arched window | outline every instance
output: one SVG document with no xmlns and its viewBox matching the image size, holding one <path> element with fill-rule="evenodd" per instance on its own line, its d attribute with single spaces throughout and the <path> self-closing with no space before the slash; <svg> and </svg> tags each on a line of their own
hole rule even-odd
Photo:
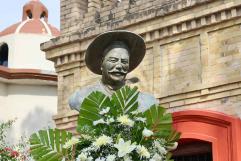
<svg viewBox="0 0 241 161">
<path fill-rule="evenodd" d="M 32 19 L 33 16 L 31 10 L 27 10 L 26 13 L 29 19 Z"/>
<path fill-rule="evenodd" d="M 173 158 L 171 158 L 175 161 L 212 161 L 212 144 L 208 142 L 204 141 L 197 140 L 191 139 L 182 139 L 179 144 L 177 149 L 173 152 Z"/>
<path fill-rule="evenodd" d="M 45 11 L 43 11 L 40 16 L 41 19 L 44 19 L 47 15 Z"/>
<path fill-rule="evenodd" d="M 7 44 L 5 43 L 0 43 L 0 65 L 2 66 L 6 66 L 7 68 L 8 64 L 8 55 L 9 49 Z"/>
</svg>

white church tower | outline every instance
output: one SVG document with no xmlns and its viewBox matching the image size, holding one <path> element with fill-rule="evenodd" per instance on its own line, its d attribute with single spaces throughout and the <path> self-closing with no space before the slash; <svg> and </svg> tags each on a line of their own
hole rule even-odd
<svg viewBox="0 0 241 161">
<path fill-rule="evenodd" d="M 16 139 L 25 134 L 29 135 L 41 128 L 48 126 L 52 124 L 52 117 L 57 111 L 57 76 L 54 70 L 54 63 L 45 59 L 45 53 L 40 50 L 40 44 L 49 40 L 54 37 L 58 36 L 60 34 L 59 30 L 48 23 L 48 9 L 38 0 L 31 0 L 23 6 L 22 21 L 11 26 L 0 32 L 0 109 L 0 121 L 5 121 L 11 119 L 17 118 L 17 120 L 12 131 L 12 139 Z"/>
<path fill-rule="evenodd" d="M 45 59 L 45 55 L 40 49 L 40 43 L 47 41 L 50 39 L 59 35 L 59 31 L 54 27 L 48 24 L 48 10 L 39 0 L 33 0 L 24 5 L 23 10 L 22 21 L 11 26 L 7 28 L 0 33 L 1 50 L 0 59 L 0 65 L 8 66 L 10 68 L 21 68 L 38 69 L 54 71 L 54 67 L 53 63 Z"/>
</svg>

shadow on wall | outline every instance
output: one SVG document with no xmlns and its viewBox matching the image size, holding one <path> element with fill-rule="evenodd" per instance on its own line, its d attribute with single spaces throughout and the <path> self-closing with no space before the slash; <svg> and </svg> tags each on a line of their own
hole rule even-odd
<svg viewBox="0 0 241 161">
<path fill-rule="evenodd" d="M 35 109 L 26 115 L 26 116 L 23 120 L 20 127 L 21 133 L 27 136 L 29 136 L 33 133 L 36 132 L 41 129 L 54 128 L 55 126 L 55 124 L 53 120 L 52 119 L 53 113 L 47 111 L 40 107 L 35 107 Z"/>
</svg>

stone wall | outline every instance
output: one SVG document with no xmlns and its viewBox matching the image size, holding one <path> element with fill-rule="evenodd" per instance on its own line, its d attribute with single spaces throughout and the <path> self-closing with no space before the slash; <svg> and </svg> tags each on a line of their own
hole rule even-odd
<svg viewBox="0 0 241 161">
<path fill-rule="evenodd" d="M 83 20 L 84 16 L 84 15 L 87 11 L 88 5 L 88 0 L 60 0 L 61 8 L 61 16 L 60 21 L 61 19 L 61 33 L 64 34 L 68 33 L 69 32 L 78 30 L 78 24 Z"/>
<path fill-rule="evenodd" d="M 136 84 L 140 90 L 151 93 L 160 100 L 160 103 L 171 111 L 177 111 L 187 109 L 206 109 L 213 110 L 240 117 L 241 119 L 241 56 L 241 0 L 131 0 L 113 1 L 89 0 L 88 3 L 84 0 L 61 0 L 61 20 L 61 36 L 41 45 L 41 49 L 47 52 L 46 57 L 55 62 L 55 66 L 58 74 L 58 94 L 59 98 L 58 107 L 58 113 L 55 117 L 56 124 L 60 128 L 74 129 L 75 125 L 77 112 L 70 110 L 67 104 L 68 96 L 76 89 L 90 84 L 98 80 L 99 76 L 92 74 L 86 67 L 84 61 L 84 54 L 88 45 L 98 34 L 108 30 L 119 29 L 124 29 L 129 30 L 141 35 L 145 40 L 147 47 L 147 52 L 144 60 L 139 67 L 128 75 L 128 78 L 137 77 L 141 80 Z M 79 8 L 69 12 L 70 17 L 64 16 L 68 7 L 64 8 L 64 3 L 71 8 Z M 83 7 L 75 7 L 79 5 Z"/>
</svg>

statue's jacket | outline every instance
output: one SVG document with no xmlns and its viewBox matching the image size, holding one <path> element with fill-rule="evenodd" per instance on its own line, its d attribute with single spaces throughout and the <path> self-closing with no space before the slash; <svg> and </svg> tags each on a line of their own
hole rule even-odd
<svg viewBox="0 0 241 161">
<path fill-rule="evenodd" d="M 111 95 L 108 91 L 107 92 L 103 84 L 99 81 L 100 82 L 96 82 L 96 84 L 81 88 L 76 91 L 70 96 L 69 101 L 69 105 L 71 109 L 75 110 L 80 111 L 80 106 L 85 98 L 91 93 L 95 91 L 99 91 L 103 93 L 108 96 L 112 96 Z M 139 92 L 138 100 L 139 106 L 140 107 L 138 107 L 141 112 L 143 112 L 149 108 L 154 104 L 158 104 L 158 100 L 151 95 L 147 93 Z"/>
</svg>

